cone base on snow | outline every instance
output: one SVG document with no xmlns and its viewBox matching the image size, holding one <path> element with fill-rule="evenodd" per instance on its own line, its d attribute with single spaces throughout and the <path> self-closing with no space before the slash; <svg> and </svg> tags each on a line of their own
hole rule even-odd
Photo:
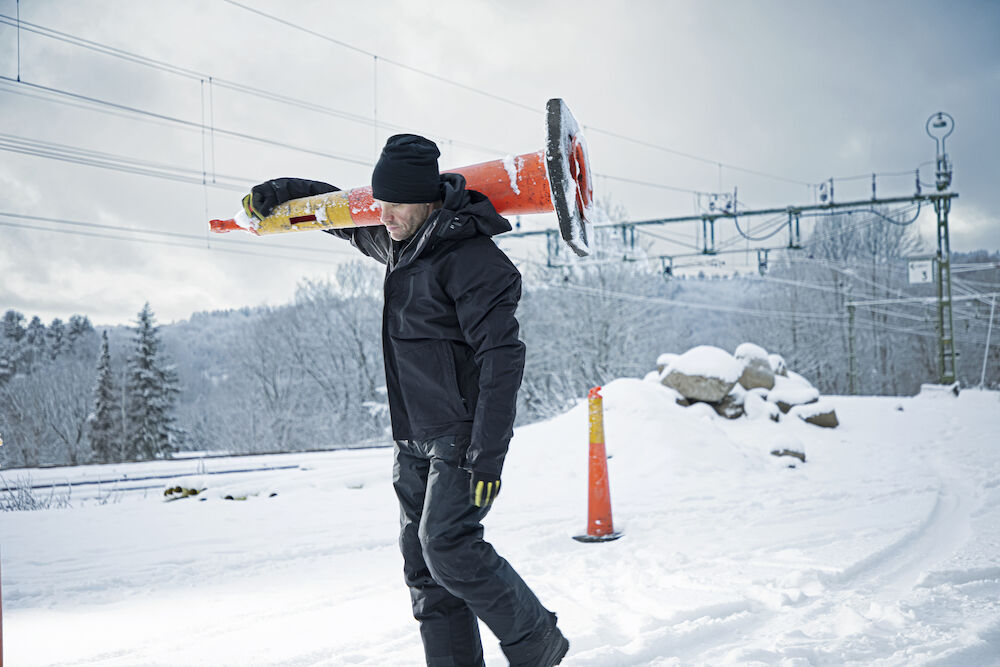
<svg viewBox="0 0 1000 667">
<path fill-rule="evenodd" d="M 587 534 L 575 536 L 572 538 L 580 542 L 589 543 L 605 542 L 616 540 L 622 537 L 624 533 L 616 532 L 598 536 Z"/>
</svg>

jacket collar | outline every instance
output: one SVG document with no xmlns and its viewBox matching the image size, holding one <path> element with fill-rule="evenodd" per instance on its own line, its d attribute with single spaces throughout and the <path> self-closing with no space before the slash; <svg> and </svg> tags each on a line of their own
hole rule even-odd
<svg viewBox="0 0 1000 667">
<path fill-rule="evenodd" d="M 492 236 L 512 230 L 510 223 L 498 213 L 488 198 L 480 192 L 466 189 L 466 180 L 463 175 L 454 173 L 441 173 L 442 207 L 434 211 L 411 238 L 400 242 L 393 241 L 393 251 L 390 266 L 390 271 L 409 263 L 440 241 L 472 238 L 476 236 Z"/>
</svg>

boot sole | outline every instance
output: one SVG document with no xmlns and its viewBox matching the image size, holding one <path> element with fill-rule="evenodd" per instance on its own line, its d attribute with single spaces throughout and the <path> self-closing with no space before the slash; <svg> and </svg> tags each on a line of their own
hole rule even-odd
<svg viewBox="0 0 1000 667">
<path fill-rule="evenodd" d="M 556 665 L 560 664 L 568 652 L 569 646 L 568 640 L 564 637 L 562 637 L 560 642 L 554 647 L 554 650 L 551 654 L 547 656 L 544 662 L 540 663 L 540 667 L 553 667 Z"/>
</svg>

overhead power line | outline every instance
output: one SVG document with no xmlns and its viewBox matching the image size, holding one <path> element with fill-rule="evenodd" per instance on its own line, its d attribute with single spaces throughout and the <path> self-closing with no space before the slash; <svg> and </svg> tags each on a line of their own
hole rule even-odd
<svg viewBox="0 0 1000 667">
<path fill-rule="evenodd" d="M 80 148 L 52 142 L 18 137 L 0 132 L 0 150 L 122 172 L 153 177 L 185 183 L 201 185 L 232 191 L 245 191 L 254 183 L 253 179 L 235 176 L 217 174 L 214 182 L 205 182 L 203 171 L 199 170 Z"/>
<path fill-rule="evenodd" d="M 254 251 L 232 247 L 218 247 L 218 244 L 233 246 L 250 246 L 255 244 L 229 239 L 213 239 L 210 245 L 206 244 L 206 239 L 202 236 L 156 230 L 146 230 L 65 219 L 6 212 L 0 212 L 0 216 L 23 220 L 32 220 L 61 226 L 58 228 L 46 227 L 0 220 L 0 226 L 36 231 L 115 240 L 129 242 L 190 248 L 198 250 L 223 252 L 303 262 L 318 263 L 330 266 L 331 262 L 300 255 L 292 255 L 263 251 Z M 331 247 L 327 250 L 312 248 L 291 248 L 286 245 L 279 248 L 291 252 L 310 252 L 341 255 L 355 255 L 353 250 Z M 161 238 L 145 238 L 125 235 L 136 234 Z M 186 243 L 182 241 L 192 241 L 200 244 Z M 264 246 L 272 250 L 277 248 L 273 246 Z"/>
<path fill-rule="evenodd" d="M 354 122 L 404 132 L 406 127 L 382 122 L 375 118 L 353 113 L 222 78 L 162 60 L 149 57 L 93 40 L 0 14 L 0 24 L 16 26 L 35 34 L 169 73 L 195 80 L 207 81 L 212 85 Z M 276 22 L 370 57 L 377 62 L 387 63 L 478 94 L 540 114 L 541 109 L 448 78 L 366 50 L 233 0 L 226 0 L 229 4 Z M 583 128 L 688 159 L 711 165 L 800 185 L 812 186 L 813 184 L 680 151 L 655 143 L 631 137 L 586 124 Z M 506 151 L 448 137 L 441 137 L 453 145 L 495 155 L 504 154 Z M 683 192 L 695 192 L 699 191 L 620 177 L 603 175 L 607 178 L 646 186 Z M 333 159 L 350 159 L 340 156 Z"/>
<path fill-rule="evenodd" d="M 41 36 L 172 74 L 193 80 L 206 81 L 212 86 L 230 90 L 241 93 L 369 126 L 396 131 L 406 131 L 407 127 L 381 121 L 371 117 L 346 111 L 311 101 L 293 97 L 228 79 L 215 77 L 206 72 L 195 71 L 169 62 L 148 57 L 129 51 L 29 22 L 20 21 L 22 28 Z M 451 144 L 489 154 L 503 154 L 504 151 L 449 137 L 442 137 Z M 0 14 L 0 23 L 13 26 L 17 25 L 11 17 Z"/>
<path fill-rule="evenodd" d="M 224 0 L 229 4 L 286 26 L 375 59 L 422 75 L 449 85 L 485 96 L 518 108 L 540 114 L 545 113 L 536 106 L 527 104 L 430 72 L 361 48 L 344 41 L 336 39 L 296 23 L 254 8 L 235 0 Z M 792 179 L 758 170 L 743 167 L 681 151 L 645 140 L 638 139 L 590 125 L 583 125 L 583 129 L 592 131 L 681 157 L 724 168 L 800 185 L 810 186 L 814 184 L 802 180 Z"/>
<path fill-rule="evenodd" d="M 384 56 L 379 55 L 348 43 L 279 17 L 262 11 L 233 0 L 224 0 L 230 4 L 278 23 L 356 52 L 377 60 L 462 89 L 538 114 L 545 113 L 540 109 L 490 92 L 481 88 L 465 84 Z"/>
<path fill-rule="evenodd" d="M 53 87 L 27 82 L 23 80 L 17 84 L 35 89 L 97 104 L 140 115 L 163 120 L 200 131 L 205 127 L 201 122 L 191 121 L 176 117 L 109 101 L 101 98 L 88 96 Z M 221 128 L 213 127 L 212 131 L 217 134 L 319 156 L 341 161 L 368 166 L 374 165 L 371 161 L 344 155 L 327 152 L 268 139 L 250 134 Z M 11 82 L 16 80 L 0 75 L 0 80 Z"/>
</svg>

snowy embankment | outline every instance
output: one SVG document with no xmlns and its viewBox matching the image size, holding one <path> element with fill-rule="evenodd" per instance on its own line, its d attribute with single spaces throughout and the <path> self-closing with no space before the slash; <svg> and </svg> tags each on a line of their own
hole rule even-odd
<svg viewBox="0 0 1000 667">
<path fill-rule="evenodd" d="M 586 528 L 587 414 L 584 402 L 556 419 L 520 428 L 511 444 L 501 497 L 487 521 L 487 535 L 555 612 L 572 644 L 566 665 L 783 664 L 996 665 L 1000 645 L 1000 393 L 968 391 L 954 397 L 879 398 L 830 397 L 842 425 L 824 430 L 795 418 L 725 420 L 707 406 L 678 407 L 671 391 L 651 381 L 619 380 L 604 388 L 605 425 L 615 526 L 625 537 L 607 544 L 581 544 L 570 538 Z M 93 499 L 105 495 L 75 490 L 71 509 L 0 513 L 5 649 L 10 665 L 420 665 L 424 662 L 396 547 L 397 511 L 391 485 L 390 450 L 260 457 L 274 470 L 151 481 L 103 506 Z M 161 490 L 176 483 L 206 489 L 202 496 L 164 503 Z M 199 473 L 198 462 L 166 462 L 132 467 L 130 477 L 172 467 Z M 490 634 L 484 629 L 488 665 L 505 664 Z M 71 479 L 95 474 L 95 466 L 44 473 Z M 785 448 L 806 452 L 806 464 L 768 452 Z M 254 467 L 241 460 L 206 462 L 206 466 Z"/>
</svg>

